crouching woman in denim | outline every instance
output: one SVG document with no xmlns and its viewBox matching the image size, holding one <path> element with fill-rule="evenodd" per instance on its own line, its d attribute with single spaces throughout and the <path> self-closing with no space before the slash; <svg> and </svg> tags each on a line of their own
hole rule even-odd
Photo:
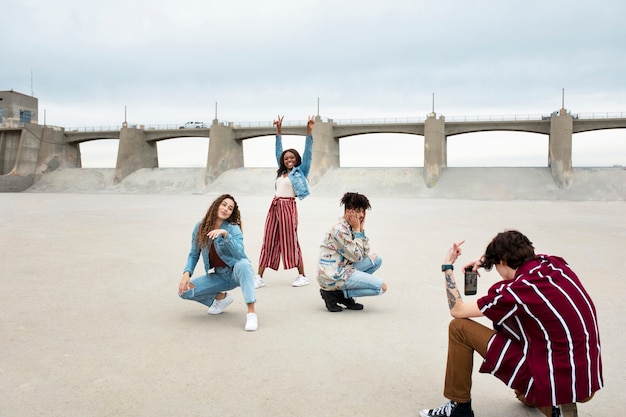
<svg viewBox="0 0 626 417">
<path fill-rule="evenodd" d="M 234 198 L 230 195 L 225 194 L 218 197 L 211 205 L 202 220 L 196 224 L 192 234 L 191 247 L 183 275 L 178 288 L 178 293 L 181 298 L 196 301 L 207 306 L 209 314 L 221 314 L 225 308 L 233 302 L 233 298 L 227 291 L 240 287 L 247 307 L 245 330 L 250 331 L 258 330 L 258 319 L 254 309 L 256 301 L 252 266 L 244 250 L 240 211 Z M 201 254 L 205 271 L 204 275 L 191 279 L 193 273 L 198 262 Z"/>
</svg>

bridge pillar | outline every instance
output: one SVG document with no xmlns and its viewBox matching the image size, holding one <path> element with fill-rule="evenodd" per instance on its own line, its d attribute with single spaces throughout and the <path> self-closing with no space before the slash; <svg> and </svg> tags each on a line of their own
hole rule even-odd
<svg viewBox="0 0 626 417">
<path fill-rule="evenodd" d="M 3 132 L 1 145 L 2 149 L 1 155 L 2 159 L 2 175 L 0 177 L 0 191 L 5 192 L 21 192 L 28 188 L 34 183 L 36 166 L 42 139 L 42 126 L 31 123 L 25 123 L 23 128 L 15 131 Z"/>
<path fill-rule="evenodd" d="M 573 117 L 567 113 L 566 109 L 562 108 L 559 113 L 551 118 L 549 141 L 549 159 L 548 163 L 551 169 L 552 175 L 555 182 L 559 188 L 567 188 L 571 185 L 572 179 L 572 144 L 573 122 Z"/>
<path fill-rule="evenodd" d="M 334 137 L 333 128 L 333 123 L 331 119 L 324 123 L 318 114 L 315 118 L 315 122 L 312 133 L 313 138 L 312 157 L 312 164 L 308 179 L 311 185 L 316 184 L 327 171 L 332 168 L 339 168 L 340 162 L 339 140 Z"/>
<path fill-rule="evenodd" d="M 224 172 L 228 170 L 244 167 L 243 145 L 243 141 L 234 139 L 234 130 L 232 125 L 226 126 L 222 123 L 220 124 L 216 118 L 210 128 L 210 134 L 209 147 L 207 159 L 207 166 L 205 176 L 205 184 L 208 185 L 220 176 Z"/>
<path fill-rule="evenodd" d="M 60 167 L 80 167 L 80 153 L 78 145 L 66 144 L 64 130 L 60 128 L 53 128 L 31 123 L 26 123 L 23 128 L 13 131 L 3 131 L 0 135 L 0 175 L 0 192 L 20 192 L 28 188 L 44 174 Z"/>
<path fill-rule="evenodd" d="M 70 144 L 66 143 L 64 130 L 44 126 L 41 137 L 42 138 L 35 172 L 36 180 L 40 180 L 41 176 L 60 167 L 73 168 L 77 168 L 81 167 L 81 158 L 80 149 L 78 144 Z"/>
<path fill-rule="evenodd" d="M 17 157 L 18 151 L 23 135 L 22 129 L 17 130 L 4 130 L 0 131 L 0 175 L 11 174 L 17 165 Z"/>
<path fill-rule="evenodd" d="M 436 183 L 440 176 L 440 169 L 447 166 L 447 154 L 445 130 L 445 120 L 444 116 L 436 117 L 436 113 L 430 113 L 425 121 L 424 128 L 424 169 L 423 173 L 425 183 L 428 188 L 432 188 Z"/>
<path fill-rule="evenodd" d="M 21 134 L 16 152 L 14 164 L 9 174 L 17 176 L 28 177 L 34 180 L 34 176 L 41 145 L 43 127 L 39 125 L 30 123 L 26 123 L 21 131 Z"/>
<path fill-rule="evenodd" d="M 117 184 L 133 172 L 142 168 L 158 168 L 158 155 L 156 142 L 146 142 L 144 130 L 124 125 L 120 131 L 120 138 L 115 172 L 114 183 Z"/>
</svg>

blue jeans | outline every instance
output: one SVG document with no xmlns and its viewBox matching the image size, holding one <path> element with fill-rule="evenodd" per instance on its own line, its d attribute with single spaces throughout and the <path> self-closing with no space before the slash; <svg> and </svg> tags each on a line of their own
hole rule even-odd
<svg viewBox="0 0 626 417">
<path fill-rule="evenodd" d="M 374 296 L 383 294 L 382 285 L 383 285 L 383 281 L 373 275 L 374 272 L 379 269 L 382 264 L 382 260 L 378 255 L 373 262 L 369 257 L 353 265 L 355 269 L 351 273 L 342 286 L 342 291 L 347 298 L 370 296 Z"/>
<path fill-rule="evenodd" d="M 218 293 L 228 291 L 237 287 L 241 287 L 244 299 L 247 304 L 256 302 L 254 283 L 254 274 L 251 263 L 248 259 L 241 259 L 235 264 L 233 268 L 227 267 L 219 267 L 207 275 L 203 275 L 193 279 L 190 281 L 196 287 L 181 294 L 180 298 L 196 301 L 208 307 L 212 305 Z"/>
</svg>

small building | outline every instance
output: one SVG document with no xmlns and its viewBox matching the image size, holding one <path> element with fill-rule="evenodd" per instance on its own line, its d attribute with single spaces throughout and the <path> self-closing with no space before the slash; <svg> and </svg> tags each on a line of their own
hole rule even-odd
<svg viewBox="0 0 626 417">
<path fill-rule="evenodd" d="M 11 91 L 0 91 L 0 127 L 20 127 L 27 123 L 33 123 L 38 124 L 38 98 L 30 96 L 10 90 Z"/>
</svg>

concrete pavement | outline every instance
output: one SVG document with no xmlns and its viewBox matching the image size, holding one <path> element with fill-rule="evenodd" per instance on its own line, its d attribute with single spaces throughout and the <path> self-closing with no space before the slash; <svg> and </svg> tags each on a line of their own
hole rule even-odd
<svg viewBox="0 0 626 417">
<path fill-rule="evenodd" d="M 38 193 L 0 194 L 0 352 L 0 417 L 63 416 L 252 416 L 267 417 L 298 416 L 417 416 L 419 409 L 443 404 L 442 389 L 449 317 L 439 266 L 450 243 L 465 238 L 463 261 L 480 255 L 490 238 L 502 229 L 517 228 L 530 237 L 538 251 L 561 255 L 572 264 L 596 302 L 601 330 L 606 387 L 590 403 L 579 405 L 579 416 L 616 415 L 622 390 L 626 386 L 624 305 L 626 257 L 621 254 L 626 238 L 626 201 L 550 201 L 524 200 L 484 201 L 444 198 L 371 197 L 372 208 L 365 226 L 374 251 L 384 259 L 378 275 L 389 283 L 389 292 L 382 297 L 360 298 L 366 309 L 332 314 L 325 311 L 314 277 L 317 246 L 325 230 L 342 214 L 337 194 L 314 195 L 298 203 L 300 218 L 300 237 L 311 286 L 291 288 L 296 271 L 265 271 L 266 287 L 257 291 L 258 332 L 244 332 L 245 307 L 239 290 L 232 291 L 236 301 L 220 316 L 209 316 L 201 305 L 179 299 L 175 292 L 188 252 L 192 228 L 217 194 L 206 194 Z M 539 412 L 519 405 L 510 389 L 491 376 L 476 373 L 473 392 L 475 416 L 540 416 Z M 239 195 L 233 191 L 240 205 L 247 253 L 256 268 L 266 212 L 272 195 Z M 493 270 L 479 278 L 479 296 L 497 279 Z"/>
</svg>

